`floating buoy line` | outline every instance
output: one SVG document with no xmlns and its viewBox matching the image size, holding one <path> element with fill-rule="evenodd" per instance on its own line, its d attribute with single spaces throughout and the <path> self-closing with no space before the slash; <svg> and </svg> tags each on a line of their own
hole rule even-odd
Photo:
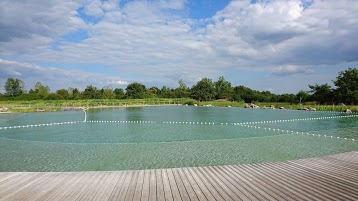
<svg viewBox="0 0 358 201">
<path fill-rule="evenodd" d="M 165 121 L 161 122 L 151 121 L 141 121 L 107 120 L 87 120 L 86 108 L 82 110 L 85 112 L 85 117 L 84 121 L 74 121 L 68 122 L 48 123 L 40 124 L 22 125 L 16 126 L 0 127 L 0 130 L 27 128 L 41 127 L 73 124 L 84 123 L 106 123 L 129 124 L 170 124 L 193 125 L 209 125 L 232 126 L 237 126 L 244 127 L 252 129 L 258 129 L 266 131 L 284 133 L 288 134 L 301 135 L 305 135 L 309 136 L 327 138 L 343 140 L 356 141 L 355 139 L 344 138 L 337 136 L 333 136 L 317 134 L 312 133 L 308 132 L 300 132 L 289 130 L 260 126 L 257 124 L 280 123 L 292 122 L 301 121 L 324 120 L 329 119 L 333 119 L 354 117 L 358 117 L 358 115 L 334 116 L 324 117 L 308 118 L 277 120 L 262 121 L 244 122 L 232 123 L 224 122 L 226 123 L 210 122 L 183 121 Z"/>
<path fill-rule="evenodd" d="M 345 118 L 358 117 L 358 115 L 348 115 L 344 116 L 334 116 L 322 117 L 304 118 L 293 119 L 279 120 L 257 121 L 247 122 L 241 122 L 241 124 L 258 124 L 275 123 L 293 122 L 298 121 L 306 121 L 319 120 L 334 119 Z"/>
</svg>

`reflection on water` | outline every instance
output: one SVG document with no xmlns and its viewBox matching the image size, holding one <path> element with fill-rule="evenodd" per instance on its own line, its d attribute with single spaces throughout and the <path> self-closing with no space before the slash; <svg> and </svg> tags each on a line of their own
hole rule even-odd
<svg viewBox="0 0 358 201">
<path fill-rule="evenodd" d="M 254 127 L 235 126 L 232 123 L 328 117 L 336 117 L 346 114 L 318 112 L 311 112 L 276 110 L 255 110 L 235 108 L 212 108 L 180 106 L 176 107 L 151 107 L 108 109 L 92 109 L 88 111 L 88 122 L 83 123 L 83 112 L 69 112 L 18 114 L 0 115 L 0 127 L 5 127 L 23 125 L 32 125 L 45 123 L 74 121 L 77 123 L 0 130 L 0 171 L 66 171 L 140 169 L 216 165 L 278 161 L 320 156 L 358 150 L 358 145 L 356 141 L 331 138 L 323 136 L 340 136 L 341 138 L 358 139 L 358 117 L 323 119 L 284 122 L 256 123 Z M 314 133 L 314 136 L 291 134 L 284 130 Z M 98 123 L 96 121 L 112 121 Z M 263 127 L 272 129 L 266 131 Z"/>
</svg>

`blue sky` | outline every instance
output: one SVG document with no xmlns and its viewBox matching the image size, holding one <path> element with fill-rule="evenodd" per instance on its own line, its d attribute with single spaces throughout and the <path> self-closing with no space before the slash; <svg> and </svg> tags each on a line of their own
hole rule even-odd
<svg viewBox="0 0 358 201">
<path fill-rule="evenodd" d="M 202 78 L 207 77 L 215 81 L 222 75 L 234 85 L 243 85 L 258 90 L 269 90 L 275 93 L 296 93 L 300 90 L 308 90 L 308 84 L 332 83 L 339 71 L 358 67 L 358 44 L 354 42 L 358 40 L 358 0 L 325 1 L 321 0 L 234 0 L 83 0 L 65 1 L 61 0 L 43 1 L 39 0 L 25 1 L 0 1 L 0 93 L 7 78 L 14 77 L 24 80 L 28 90 L 38 81 L 51 87 L 51 92 L 61 88 L 76 87 L 83 89 L 90 84 L 101 88 L 105 86 L 125 88 L 128 83 L 139 82 L 149 87 L 156 86 L 160 88 L 164 85 L 174 88 L 178 86 L 178 80 L 182 79 L 190 87 Z"/>
</svg>

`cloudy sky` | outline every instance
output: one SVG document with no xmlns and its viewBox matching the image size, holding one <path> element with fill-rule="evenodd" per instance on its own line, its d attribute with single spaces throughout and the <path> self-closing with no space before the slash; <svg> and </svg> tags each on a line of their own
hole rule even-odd
<svg viewBox="0 0 358 201">
<path fill-rule="evenodd" d="M 90 84 L 101 88 L 108 85 L 114 88 L 125 88 L 127 84 L 137 81 L 148 86 L 162 86 L 177 87 L 178 80 L 182 79 L 189 87 L 205 76 L 216 81 L 222 75 L 235 86 L 242 85 L 258 90 L 270 90 L 275 93 L 296 93 L 299 89 L 308 90 L 307 85 L 329 83 L 336 78 L 338 72 L 350 67 L 358 68 L 358 0 L 352 0 L 226 0 L 58 0 L 0 0 L 0 92 L 3 92 L 3 86 L 7 78 L 12 77 L 25 81 L 27 89 L 32 88 L 37 81 L 49 86 L 52 91 L 63 88 L 76 87 L 83 89 Z"/>
</svg>

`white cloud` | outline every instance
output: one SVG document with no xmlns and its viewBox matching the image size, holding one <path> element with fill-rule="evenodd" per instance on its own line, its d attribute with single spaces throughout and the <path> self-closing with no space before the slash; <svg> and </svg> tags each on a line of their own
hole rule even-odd
<svg viewBox="0 0 358 201">
<path fill-rule="evenodd" d="M 300 66 L 288 65 L 284 65 L 286 66 L 279 66 L 272 69 L 272 74 L 275 75 L 285 76 L 289 75 L 300 74 L 312 74 L 314 71 L 310 69 L 305 68 Z"/>
<path fill-rule="evenodd" d="M 27 89 L 33 88 L 34 84 L 39 81 L 46 85 L 50 86 L 52 91 L 62 88 L 74 87 L 84 89 L 88 85 L 93 85 L 99 87 L 105 86 L 109 84 L 120 85 L 125 85 L 129 83 L 118 76 L 112 76 L 105 74 L 88 72 L 86 71 L 67 69 L 63 69 L 52 67 L 44 67 L 28 63 L 23 63 L 19 62 L 0 59 L 0 84 L 5 83 L 8 78 L 12 77 L 20 79 L 24 81 Z"/>
<path fill-rule="evenodd" d="M 104 14 L 104 10 L 102 8 L 102 1 L 100 0 L 93 0 L 91 1 L 87 4 L 84 6 L 84 11 L 86 15 L 96 17 L 100 17 Z"/>
<path fill-rule="evenodd" d="M 159 0 L 159 5 L 161 8 L 170 9 L 181 10 L 185 8 L 185 6 L 186 0 Z"/>
<path fill-rule="evenodd" d="M 121 85 L 126 85 L 130 84 L 126 81 L 118 80 L 114 82 L 114 84 Z"/>
</svg>

